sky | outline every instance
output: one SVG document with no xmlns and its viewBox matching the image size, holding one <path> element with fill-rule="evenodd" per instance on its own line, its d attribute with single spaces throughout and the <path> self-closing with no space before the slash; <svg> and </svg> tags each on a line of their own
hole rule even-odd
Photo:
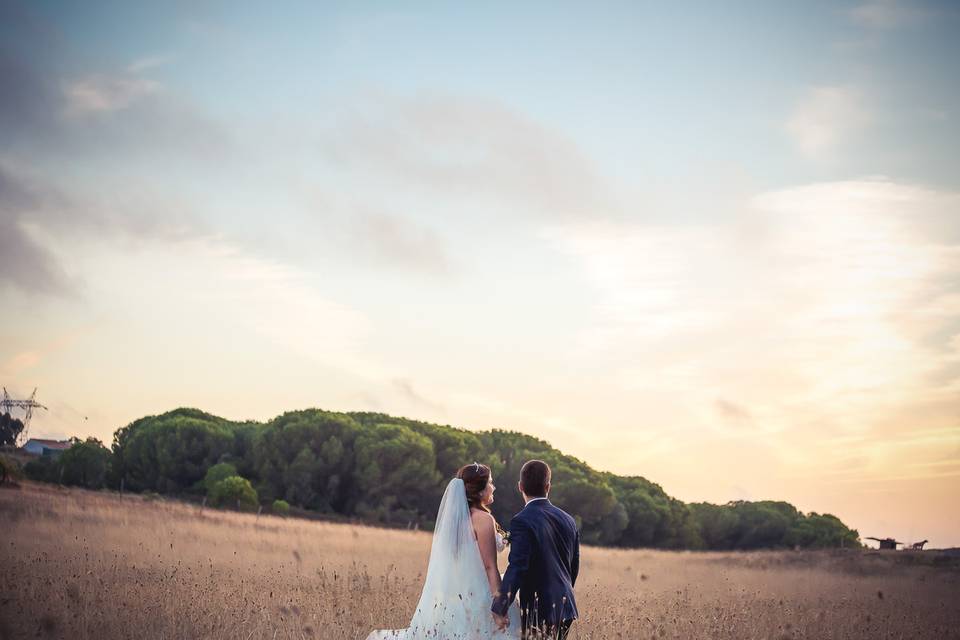
<svg viewBox="0 0 960 640">
<path fill-rule="evenodd" d="M 0 382 L 17 398 L 39 390 L 31 437 L 95 436 L 109 443 L 115 430 L 137 418 L 191 405 L 230 419 L 266 419 L 294 409 L 371 410 L 474 429 L 505 428 L 532 434 L 600 469 L 647 477 L 683 501 L 787 500 L 802 510 L 833 513 L 864 535 L 960 547 L 960 172 L 960 7 L 951 2 L 518 3 L 61 3 L 0 1 Z"/>
</svg>

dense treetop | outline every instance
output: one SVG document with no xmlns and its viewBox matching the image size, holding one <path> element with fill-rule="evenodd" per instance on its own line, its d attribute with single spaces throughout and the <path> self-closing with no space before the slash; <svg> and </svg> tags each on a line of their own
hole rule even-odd
<svg viewBox="0 0 960 640">
<path fill-rule="evenodd" d="M 504 430 L 472 431 L 369 412 L 336 413 L 315 409 L 287 412 L 267 422 L 233 422 L 196 409 L 180 408 L 158 416 L 144 417 L 115 432 L 111 451 L 98 449 L 90 440 L 75 444 L 84 450 L 34 467 L 33 477 L 81 485 L 119 487 L 121 479 L 128 490 L 178 494 L 215 491 L 221 502 L 231 504 L 242 497 L 243 503 L 284 501 L 298 508 L 385 524 L 432 527 L 442 490 L 460 465 L 477 461 L 490 465 L 500 487 L 491 510 L 504 525 L 523 505 L 515 486 L 523 462 L 534 457 L 547 461 L 553 469 L 552 501 L 575 516 L 586 543 L 614 546 L 725 550 L 734 549 L 858 546 L 858 534 L 832 515 L 800 512 L 788 503 L 774 501 L 688 504 L 667 495 L 659 485 L 639 476 L 625 477 L 599 471 L 534 437 Z"/>
</svg>

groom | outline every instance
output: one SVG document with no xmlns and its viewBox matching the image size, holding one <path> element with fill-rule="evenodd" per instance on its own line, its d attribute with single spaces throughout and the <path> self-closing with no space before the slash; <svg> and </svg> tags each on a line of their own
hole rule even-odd
<svg viewBox="0 0 960 640">
<path fill-rule="evenodd" d="M 541 637 L 565 639 L 572 623 L 578 616 L 573 589 L 579 570 L 579 536 L 574 519 L 547 499 L 551 486 L 551 469 L 544 461 L 530 460 L 522 466 L 519 488 L 526 505 L 511 521 L 509 565 L 503 577 L 501 590 L 494 598 L 491 610 L 496 623 L 502 629 L 508 625 L 508 609 L 519 591 L 523 638 Z"/>
</svg>

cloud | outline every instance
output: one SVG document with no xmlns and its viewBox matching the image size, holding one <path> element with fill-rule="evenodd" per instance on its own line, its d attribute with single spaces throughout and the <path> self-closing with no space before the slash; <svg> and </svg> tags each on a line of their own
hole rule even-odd
<svg viewBox="0 0 960 640">
<path fill-rule="evenodd" d="M 829 158 L 870 124 L 873 119 L 860 92 L 852 87 L 830 86 L 812 87 L 808 90 L 786 123 L 786 130 L 800 151 L 808 157 L 818 159 Z"/>
<path fill-rule="evenodd" d="M 63 88 L 65 99 L 65 113 L 70 117 L 78 118 L 94 114 L 112 112 L 127 108 L 136 102 L 161 90 L 161 86 L 158 82 L 134 75 L 109 76 L 101 75 L 93 75 L 65 82 Z"/>
<path fill-rule="evenodd" d="M 0 214 L 0 275 L 0 284 L 8 284 L 25 293 L 31 293 L 68 295 L 72 292 L 71 279 L 54 255 L 40 243 L 33 238 L 28 231 L 15 220 Z"/>
<path fill-rule="evenodd" d="M 259 376 L 259 367 L 269 367 L 262 359 L 301 372 L 335 372 L 342 379 L 348 376 L 352 387 L 375 389 L 398 377 L 396 372 L 365 353 L 365 341 L 374 327 L 367 316 L 355 308 L 325 295 L 320 286 L 327 280 L 320 274 L 263 256 L 218 235 L 188 237 L 176 244 L 154 242 L 129 250 L 105 252 L 95 237 L 78 247 L 86 273 L 90 278 L 91 296 L 111 321 L 122 321 L 116 330 L 127 332 L 125 340 L 132 340 L 138 349 L 149 352 L 157 339 L 163 346 L 164 355 L 153 366 L 182 366 L 182 361 L 169 355 L 171 349 L 190 361 L 192 372 L 216 388 L 218 375 L 230 377 L 234 385 L 245 372 L 221 370 L 226 357 L 243 362 L 250 375 Z M 176 375 L 176 369 L 151 372 L 155 376 Z M 292 374 L 279 368 L 273 372 L 280 380 Z M 268 384 L 303 384 L 287 380 Z M 210 395 L 210 389 L 197 392 Z"/>
<path fill-rule="evenodd" d="M 47 338 L 27 349 L 14 352 L 4 360 L 0 361 L 0 378 L 17 380 L 24 372 L 34 369 L 52 356 L 74 345 L 81 339 L 89 335 L 91 331 L 90 326 L 82 326 Z M 13 346 L 14 341 L 10 340 L 9 347 Z"/>
<path fill-rule="evenodd" d="M 436 232 L 422 226 L 408 218 L 382 213 L 367 213 L 359 212 L 352 221 L 350 236 L 352 250 L 367 254 L 374 259 L 386 265 L 424 273 L 447 274 L 452 270 L 451 262 L 444 244 Z"/>
<path fill-rule="evenodd" d="M 479 204 L 505 206 L 513 212 L 519 207 L 533 214 L 553 216 L 590 215 L 610 207 L 608 190 L 585 154 L 571 139 L 495 101 L 461 99 L 444 96 L 420 96 L 408 99 L 388 96 L 376 96 L 356 107 L 322 138 L 323 149 L 328 159 L 346 170 L 372 172 L 397 183 L 459 198 L 472 198 Z"/>
<path fill-rule="evenodd" d="M 737 422 L 748 422 L 752 419 L 748 410 L 741 406 L 721 398 L 717 398 L 715 405 L 719 414 L 725 419 Z"/>
<path fill-rule="evenodd" d="M 151 204 L 145 204 L 130 194 L 116 192 L 96 197 L 67 192 L 49 181 L 26 172 L 22 167 L 0 158 L 0 281 L 0 286 L 7 285 L 24 292 L 72 297 L 80 294 L 81 280 L 70 271 L 71 255 L 63 247 L 80 238 L 92 236 L 115 242 L 143 241 L 178 242 L 193 235 L 205 233 L 201 226 L 164 207 L 165 203 L 151 198 Z M 162 211 L 151 210 L 158 206 Z"/>
<path fill-rule="evenodd" d="M 40 354 L 35 351 L 20 351 L 0 364 L 0 373 L 6 378 L 15 378 L 20 375 L 25 371 L 34 367 L 40 362 L 41 358 Z"/>
<path fill-rule="evenodd" d="M 714 407 L 719 420 L 708 422 L 718 436 L 735 438 L 757 436 L 771 430 L 765 430 L 762 425 L 758 425 L 754 419 L 752 414 L 746 407 L 722 398 L 716 398 Z"/>
<path fill-rule="evenodd" d="M 407 402 L 420 408 L 425 408 L 435 413 L 445 413 L 445 409 L 442 404 L 429 400 L 415 390 L 411 381 L 404 378 L 398 378 L 393 380 L 393 386 Z"/>
<path fill-rule="evenodd" d="M 138 74 L 147 70 L 163 66 L 167 64 L 174 59 L 173 55 L 166 54 L 164 55 L 156 55 L 139 58 L 127 65 L 126 70 L 132 74 Z"/>
<path fill-rule="evenodd" d="M 683 414 L 675 421 L 701 434 L 752 436 L 764 441 L 785 465 L 809 470 L 833 455 L 816 441 L 827 435 L 850 434 L 881 439 L 926 425 L 931 428 L 955 415 L 960 380 L 951 374 L 960 358 L 960 239 L 957 235 L 960 195 L 879 178 L 814 184 L 760 194 L 746 204 L 734 222 L 675 225 L 580 223 L 554 227 L 544 234 L 561 250 L 579 260 L 598 297 L 590 325 L 570 347 L 574 363 L 603 361 L 621 390 L 645 394 Z M 730 428 L 751 420 L 759 432 Z M 878 474 L 895 463 L 877 459 Z M 750 411 L 728 402 L 737 397 Z"/>
<path fill-rule="evenodd" d="M 227 322 L 238 322 L 278 347 L 325 365 L 335 366 L 365 379 L 384 378 L 387 374 L 378 364 L 360 353 L 361 337 L 370 331 L 370 322 L 361 312 L 323 296 L 312 284 L 314 274 L 286 264 L 252 254 L 239 247 L 220 240 L 198 238 L 183 245 L 186 251 L 194 256 L 195 266 L 206 276 L 192 288 L 202 296 L 211 296 L 204 306 Z M 186 271 L 179 275 L 190 277 Z"/>
<path fill-rule="evenodd" d="M 872 29 L 888 30 L 918 23 L 930 17 L 931 11 L 927 8 L 907 4 L 900 0 L 871 0 L 855 7 L 849 11 L 850 18 L 860 26 Z"/>
<path fill-rule="evenodd" d="M 48 154 L 58 159 L 74 158 L 85 163 L 103 157 L 131 159 L 144 158 L 152 161 L 173 156 L 184 164 L 216 158 L 216 167 L 221 167 L 233 158 L 237 141 L 226 128 L 177 92 L 146 76 L 147 72 L 173 57 L 136 59 L 125 69 L 88 72 L 77 76 L 63 75 L 61 59 L 69 55 L 61 46 L 50 46 L 54 54 L 34 55 L 33 48 L 25 52 L 0 46 L 0 143 L 4 143 L 6 155 L 18 154 L 35 160 Z"/>
<path fill-rule="evenodd" d="M 0 128 L 0 140 L 9 141 L 28 132 L 44 135 L 44 128 L 55 119 L 56 94 L 48 79 L 37 71 L 34 66 L 9 52 L 0 48 Z"/>
<path fill-rule="evenodd" d="M 0 284 L 6 283 L 24 292 L 50 294 L 68 294 L 71 290 L 71 279 L 55 256 L 36 237 L 36 227 L 29 224 L 29 216 L 46 209 L 49 205 L 45 198 L 14 176 L 0 162 Z"/>
</svg>

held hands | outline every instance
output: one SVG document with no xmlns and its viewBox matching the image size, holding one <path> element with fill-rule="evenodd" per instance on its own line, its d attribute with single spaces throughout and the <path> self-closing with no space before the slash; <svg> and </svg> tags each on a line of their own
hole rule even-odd
<svg viewBox="0 0 960 640">
<path fill-rule="evenodd" d="M 506 630 L 509 626 L 509 618 L 506 616 L 502 616 L 494 612 L 491 612 L 495 624 L 498 630 L 502 631 Z"/>
</svg>

